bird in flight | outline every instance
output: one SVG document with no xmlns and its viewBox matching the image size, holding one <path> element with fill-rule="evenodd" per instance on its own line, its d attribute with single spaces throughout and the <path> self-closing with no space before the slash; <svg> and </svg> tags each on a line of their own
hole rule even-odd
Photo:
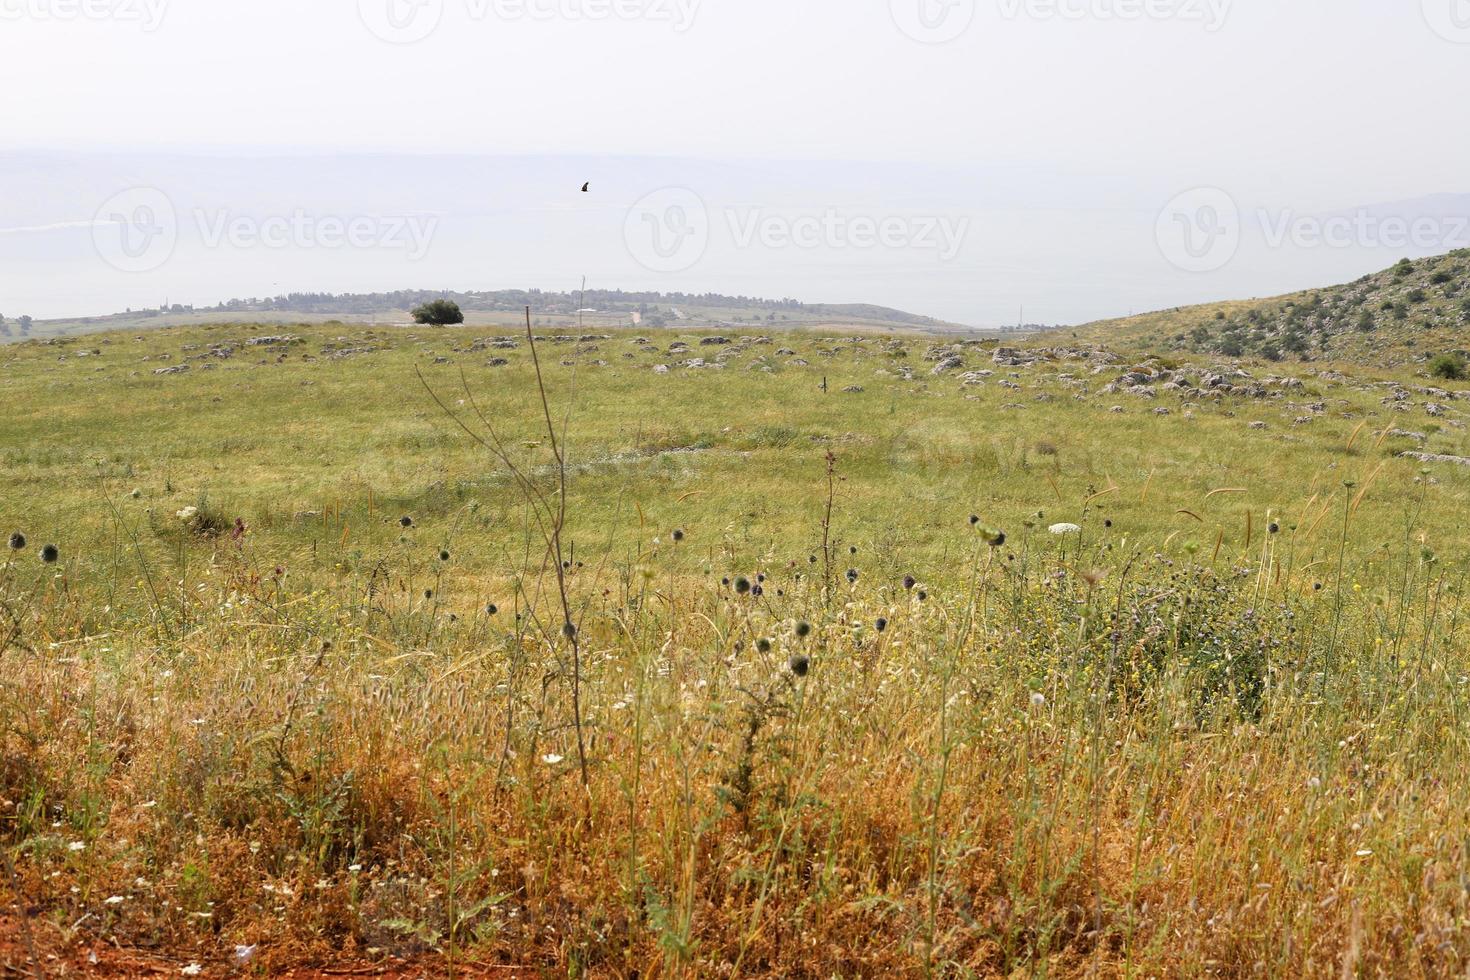
<svg viewBox="0 0 1470 980">
<path fill-rule="evenodd" d="M 590 182 L 588 182 L 583 185 L 581 189 L 583 193 L 588 193 L 590 188 Z"/>
</svg>

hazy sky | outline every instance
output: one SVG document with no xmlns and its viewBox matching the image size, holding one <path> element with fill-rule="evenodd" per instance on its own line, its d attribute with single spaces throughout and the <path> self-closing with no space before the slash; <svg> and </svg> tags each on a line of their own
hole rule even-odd
<svg viewBox="0 0 1470 980">
<path fill-rule="evenodd" d="M 1469 192 L 1470 133 L 1460 106 L 1470 85 L 1470 0 L 359 0 L 0 0 L 0 178 L 0 313 L 72 314 L 155 301 L 160 290 L 193 302 L 263 292 L 284 279 L 294 288 L 561 286 L 584 272 L 618 278 L 598 285 L 784 294 L 810 300 L 886 302 L 969 322 L 1001 322 L 1024 301 L 1031 319 L 1076 320 L 1221 295 L 1264 293 L 1459 245 L 1459 217 Z M 111 196 L 157 188 L 179 224 L 168 262 L 121 270 L 94 233 Z M 425 218 L 423 249 L 383 225 L 361 242 L 327 246 L 299 221 L 279 242 L 269 232 L 301 211 L 308 222 Z M 525 157 L 486 165 L 502 182 L 485 190 L 487 219 L 470 232 L 474 180 L 460 171 L 446 196 L 438 163 L 382 164 L 393 155 Z M 594 214 L 580 225 L 552 224 L 581 240 L 523 260 L 511 239 L 543 239 L 537 216 L 564 210 Z M 1350 215 L 1343 241 L 1314 242 L 1302 216 Z M 302 167 L 270 165 L 253 180 L 249 158 L 302 155 Z M 1400 247 L 1391 222 L 1436 221 Z M 331 192 L 337 157 L 359 199 Z M 590 202 L 563 187 L 579 173 L 595 182 Z M 255 235 L 221 235 L 219 223 L 245 216 Z M 79 159 L 86 178 L 69 187 L 65 172 Z M 136 192 L 113 215 L 139 215 Z"/>
</svg>

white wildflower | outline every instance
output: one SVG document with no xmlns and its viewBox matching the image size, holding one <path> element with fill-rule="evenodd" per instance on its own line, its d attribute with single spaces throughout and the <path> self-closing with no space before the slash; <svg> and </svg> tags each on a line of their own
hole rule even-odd
<svg viewBox="0 0 1470 980">
<path fill-rule="evenodd" d="M 1051 526 L 1049 530 L 1051 534 L 1060 536 L 1069 534 L 1080 533 L 1082 529 L 1079 525 L 1068 523 L 1059 523 Z"/>
<path fill-rule="evenodd" d="M 548 754 L 543 756 L 542 761 L 548 765 L 558 765 L 564 761 L 564 756 L 557 754 Z"/>
</svg>

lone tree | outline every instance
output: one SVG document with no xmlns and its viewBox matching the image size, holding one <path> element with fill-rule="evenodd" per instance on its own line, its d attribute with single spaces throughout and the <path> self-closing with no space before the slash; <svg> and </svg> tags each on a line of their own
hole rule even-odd
<svg viewBox="0 0 1470 980">
<path fill-rule="evenodd" d="M 440 298 L 421 305 L 412 311 L 412 315 L 416 323 L 438 326 L 460 324 L 464 323 L 464 316 L 458 304 L 452 301 Z"/>
</svg>

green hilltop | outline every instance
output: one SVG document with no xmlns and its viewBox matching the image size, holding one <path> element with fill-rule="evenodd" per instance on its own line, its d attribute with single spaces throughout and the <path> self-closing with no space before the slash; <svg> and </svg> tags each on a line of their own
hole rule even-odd
<svg viewBox="0 0 1470 980">
<path fill-rule="evenodd" d="M 1442 256 L 1402 261 L 1388 269 L 1347 284 L 1259 300 L 1217 302 L 1095 322 L 1063 331 L 1065 335 L 1122 349 L 1159 352 L 1187 352 L 1234 357 L 1259 357 L 1267 360 L 1332 361 L 1389 366 L 1413 364 L 1447 353 L 1461 355 L 1470 347 L 1470 250 L 1459 250 Z"/>
</svg>

